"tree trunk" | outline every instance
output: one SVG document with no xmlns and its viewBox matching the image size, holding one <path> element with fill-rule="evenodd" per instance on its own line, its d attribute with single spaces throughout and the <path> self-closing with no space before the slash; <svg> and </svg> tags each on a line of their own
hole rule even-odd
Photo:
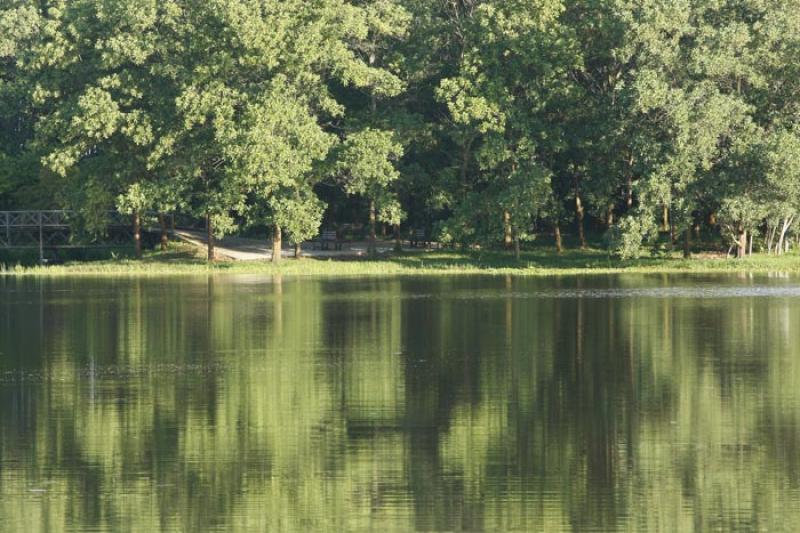
<svg viewBox="0 0 800 533">
<path fill-rule="evenodd" d="M 691 257 L 691 227 L 687 227 L 685 234 L 683 256 L 687 259 Z"/>
<path fill-rule="evenodd" d="M 161 251 L 167 251 L 169 242 L 168 230 L 166 218 L 162 212 L 158 215 L 161 234 L 160 237 L 160 245 Z"/>
<path fill-rule="evenodd" d="M 753 252 L 754 238 L 754 233 L 750 232 L 748 248 L 748 255 L 752 257 Z"/>
<path fill-rule="evenodd" d="M 207 259 L 210 263 L 216 260 L 215 247 L 215 241 L 213 231 L 212 223 L 210 213 L 207 212 L 206 215 L 207 251 Z"/>
<path fill-rule="evenodd" d="M 614 224 L 615 220 L 614 211 L 614 205 L 610 205 L 608 206 L 607 217 L 607 225 L 610 229 Z"/>
<path fill-rule="evenodd" d="M 585 214 L 584 209 L 580 196 L 576 193 L 576 214 L 578 229 L 580 245 L 580 249 L 586 249 L 587 245 L 584 226 L 584 218 Z"/>
<path fill-rule="evenodd" d="M 369 205 L 369 238 L 368 251 L 369 255 L 375 255 L 376 251 L 376 208 L 374 200 L 370 200 Z"/>
<path fill-rule="evenodd" d="M 784 251 L 784 247 L 786 235 L 788 231 L 793 223 L 795 217 L 785 217 L 782 222 L 779 240 L 776 249 L 777 255 L 782 255 Z"/>
<path fill-rule="evenodd" d="M 747 234 L 746 230 L 740 228 L 739 231 L 737 248 L 737 257 L 741 259 L 745 257 L 747 246 Z"/>
<path fill-rule="evenodd" d="M 282 258 L 282 231 L 279 225 L 273 226 L 272 245 L 272 263 L 279 263 Z"/>
<path fill-rule="evenodd" d="M 395 252 L 402 252 L 401 229 L 399 224 L 394 224 L 394 232 L 395 244 L 394 248 Z"/>
<path fill-rule="evenodd" d="M 520 260 L 521 256 L 520 241 L 518 236 L 515 231 L 515 233 L 513 239 L 514 250 L 515 254 L 515 258 L 518 262 Z"/>
<path fill-rule="evenodd" d="M 294 258 L 297 259 L 301 259 L 302 257 L 302 248 L 301 243 L 297 242 L 294 246 Z"/>
<path fill-rule="evenodd" d="M 629 211 L 633 206 L 633 194 L 632 177 L 630 174 L 627 176 L 626 199 L 626 206 Z"/>
<path fill-rule="evenodd" d="M 669 228 L 670 246 L 669 244 L 670 250 L 674 250 L 676 239 L 675 225 L 671 222 Z"/>
<path fill-rule="evenodd" d="M 670 225 L 669 208 L 665 203 L 663 207 L 662 220 L 662 232 L 670 232 Z"/>
<path fill-rule="evenodd" d="M 141 218 L 139 213 L 136 210 L 133 214 L 133 235 L 135 250 L 135 256 L 137 260 L 142 258 L 141 227 Z"/>
<path fill-rule="evenodd" d="M 504 210 L 503 215 L 504 241 L 504 250 L 511 250 L 513 246 L 513 237 L 511 225 L 511 215 L 508 210 Z"/>
<path fill-rule="evenodd" d="M 558 254 L 562 253 L 563 251 L 562 234 L 561 236 L 560 224 L 557 222 L 554 227 L 554 234 L 556 250 Z"/>
<path fill-rule="evenodd" d="M 771 226 L 768 222 L 767 226 L 766 237 L 766 247 L 768 251 L 768 254 L 772 255 L 773 249 L 775 236 L 777 232 L 777 225 Z"/>
</svg>

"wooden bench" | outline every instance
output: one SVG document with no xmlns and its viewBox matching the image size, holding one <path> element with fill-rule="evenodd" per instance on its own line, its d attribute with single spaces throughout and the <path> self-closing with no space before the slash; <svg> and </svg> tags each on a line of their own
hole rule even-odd
<svg viewBox="0 0 800 533">
<path fill-rule="evenodd" d="M 329 250 L 332 244 L 336 251 L 342 251 L 342 241 L 338 237 L 337 232 L 332 230 L 324 230 L 316 240 L 321 250 Z"/>
<path fill-rule="evenodd" d="M 421 243 L 426 247 L 428 246 L 428 242 L 426 237 L 426 233 L 424 229 L 415 229 L 412 233 L 410 241 L 411 247 L 417 248 Z"/>
</svg>

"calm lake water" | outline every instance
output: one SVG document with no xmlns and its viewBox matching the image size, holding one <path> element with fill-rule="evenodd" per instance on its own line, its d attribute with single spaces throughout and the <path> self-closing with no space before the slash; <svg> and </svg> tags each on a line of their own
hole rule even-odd
<svg viewBox="0 0 800 533">
<path fill-rule="evenodd" d="M 0 279 L 0 528 L 4 531 L 454 531 L 710 531 L 795 530 L 800 522 L 800 278 L 773 276 L 679 276 L 629 275 L 555 279 L 464 277 L 284 281 L 258 275 L 160 279 Z"/>
</svg>

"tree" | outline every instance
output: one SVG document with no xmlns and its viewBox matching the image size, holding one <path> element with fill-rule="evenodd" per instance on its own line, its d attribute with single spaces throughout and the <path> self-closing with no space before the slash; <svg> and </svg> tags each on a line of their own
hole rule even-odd
<svg viewBox="0 0 800 533">
<path fill-rule="evenodd" d="M 769 190 L 763 197 L 768 210 L 767 227 L 767 248 L 769 253 L 782 254 L 786 248 L 786 235 L 793 227 L 800 213 L 800 138 L 795 132 L 784 131 L 776 134 L 774 139 L 770 143 L 767 158 L 768 163 L 766 177 Z"/>
<path fill-rule="evenodd" d="M 389 186 L 400 177 L 394 164 L 402 155 L 403 151 L 402 146 L 395 141 L 391 132 L 367 129 L 348 136 L 342 145 L 335 164 L 337 174 L 341 177 L 344 189 L 349 194 L 363 195 L 369 201 L 369 254 L 376 253 L 376 224 L 377 220 L 394 225 L 399 224 L 403 216 L 395 196 Z"/>
<path fill-rule="evenodd" d="M 515 241 L 513 221 L 517 221 L 517 232 L 522 231 L 521 221 L 528 220 L 549 198 L 549 168 L 554 156 L 564 149 L 563 131 L 558 108 L 570 101 L 570 86 L 567 74 L 576 65 L 577 57 L 570 34 L 560 22 L 564 7 L 560 1 L 544 0 L 536 2 L 482 2 L 475 5 L 471 19 L 465 23 L 464 49 L 458 75 L 442 81 L 439 96 L 447 104 L 452 120 L 470 133 L 462 136 L 469 148 L 468 158 L 473 158 L 480 173 L 472 176 L 469 183 L 463 183 L 462 197 L 454 205 L 455 218 L 448 231 L 455 239 L 464 240 L 467 231 L 476 240 L 486 242 L 496 241 L 496 228 L 501 228 L 504 245 L 510 249 Z M 531 200 L 530 209 L 525 206 L 521 217 L 509 210 L 516 203 L 511 200 L 517 193 Z M 465 180 L 470 165 L 464 161 L 461 177 Z M 474 215 L 490 217 L 479 222 Z"/>
<path fill-rule="evenodd" d="M 37 116 L 34 152 L 41 154 L 44 166 L 60 178 L 59 197 L 62 204 L 78 210 L 90 232 L 102 233 L 107 220 L 105 214 L 112 208 L 117 197 L 132 214 L 137 256 L 141 256 L 141 216 L 145 208 L 143 190 L 144 184 L 157 176 L 156 169 L 150 165 L 151 152 L 164 125 L 173 115 L 169 76 L 162 68 L 161 59 L 171 45 L 160 38 L 164 27 L 170 25 L 174 3 L 127 2 L 121 3 L 96 0 L 79 0 L 54 6 L 42 13 L 41 37 L 25 54 L 25 70 L 30 84 L 34 87 L 33 102 Z"/>
<path fill-rule="evenodd" d="M 23 202 L 27 205 L 42 205 L 53 201 L 39 186 L 39 172 L 38 158 L 27 149 L 32 138 L 35 119 L 32 107 L 33 88 L 24 72 L 24 61 L 26 50 L 35 45 L 41 36 L 41 16 L 34 3 L 29 1 L 11 2 L 0 9 L 0 206 Z"/>
</svg>

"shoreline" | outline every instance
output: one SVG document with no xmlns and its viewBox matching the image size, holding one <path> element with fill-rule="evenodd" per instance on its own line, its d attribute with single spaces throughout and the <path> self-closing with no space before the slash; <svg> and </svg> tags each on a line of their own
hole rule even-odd
<svg viewBox="0 0 800 533">
<path fill-rule="evenodd" d="M 210 264 L 189 255 L 184 251 L 148 254 L 143 260 L 117 259 L 94 261 L 73 261 L 62 265 L 28 266 L 0 266 L 0 278 L 104 276 L 141 277 L 170 277 L 213 274 L 218 275 L 257 274 L 296 277 L 338 278 L 400 276 L 489 275 L 508 275 L 522 277 L 547 277 L 597 275 L 644 274 L 800 274 L 800 255 L 775 256 L 757 255 L 744 259 L 699 257 L 690 259 L 674 257 L 645 258 L 625 261 L 611 258 L 598 250 L 584 251 L 569 251 L 559 255 L 549 251 L 526 252 L 518 262 L 511 254 L 500 252 L 447 252 L 435 251 L 394 254 L 368 259 L 284 259 L 278 266 L 266 261 L 220 261 Z"/>
</svg>

